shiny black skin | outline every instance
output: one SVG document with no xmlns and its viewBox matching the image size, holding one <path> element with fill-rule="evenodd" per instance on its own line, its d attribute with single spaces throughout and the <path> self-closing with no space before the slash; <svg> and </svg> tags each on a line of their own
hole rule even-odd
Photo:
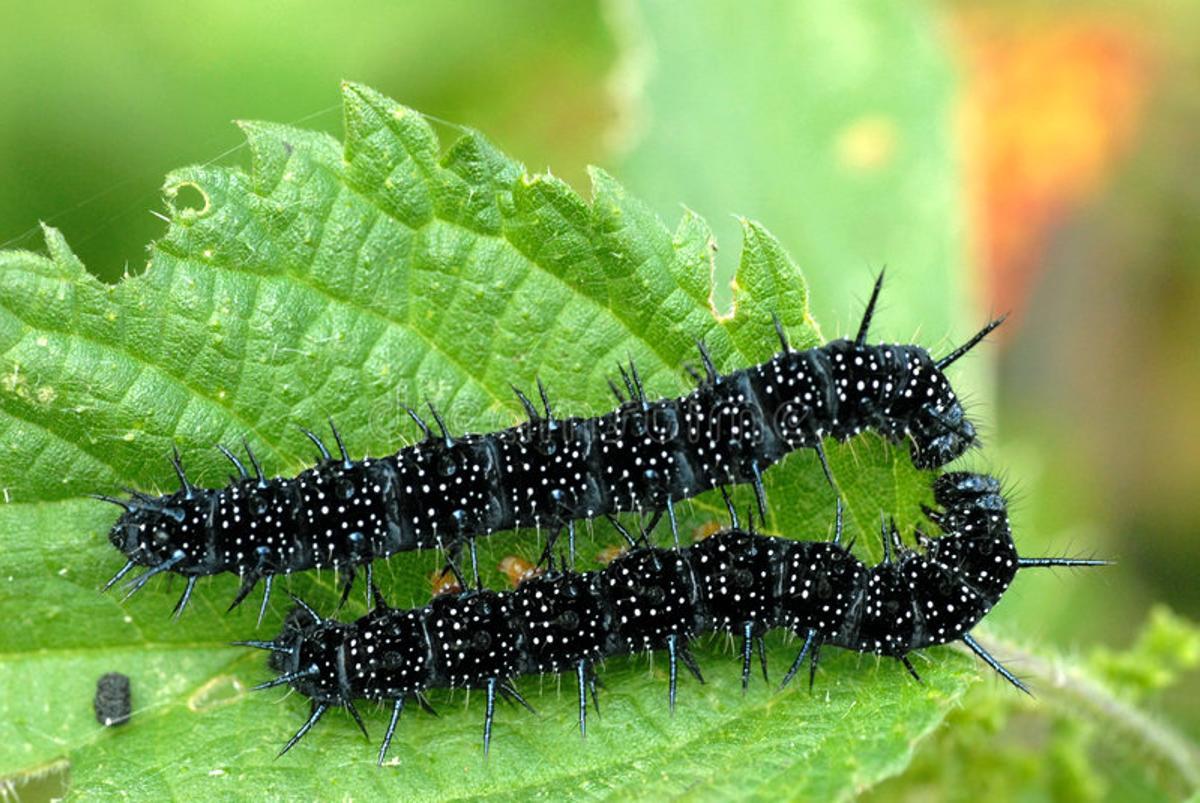
<svg viewBox="0 0 1200 803">
<path fill-rule="evenodd" d="M 890 559 L 868 568 L 840 543 L 792 541 L 733 528 L 676 551 L 644 546 L 627 552 L 602 569 L 587 573 L 553 572 L 526 580 L 510 592 L 479 590 L 438 598 L 422 608 L 402 610 L 381 605 L 354 623 L 321 620 L 309 609 L 296 610 L 271 644 L 273 669 L 316 706 L 351 706 L 354 699 L 395 702 L 437 688 L 485 688 L 526 675 L 579 670 L 582 705 L 582 679 L 599 659 L 648 651 L 669 650 L 673 701 L 675 656 L 691 666 L 686 643 L 704 633 L 723 632 L 755 640 L 770 629 L 787 628 L 806 642 L 903 659 L 911 651 L 964 638 L 1000 598 L 1019 569 L 1004 502 L 995 479 L 954 472 L 939 477 L 934 488 L 938 509 L 927 513 L 945 534 L 914 550 L 889 543 Z"/>
</svg>

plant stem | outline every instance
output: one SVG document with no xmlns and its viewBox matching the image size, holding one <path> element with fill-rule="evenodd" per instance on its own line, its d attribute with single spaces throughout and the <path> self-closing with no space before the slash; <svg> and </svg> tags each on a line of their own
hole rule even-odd
<svg viewBox="0 0 1200 803">
<path fill-rule="evenodd" d="M 1117 695 L 1078 666 L 1071 664 L 1061 657 L 1044 657 L 1025 648 L 1016 642 L 989 634 L 983 638 L 1012 662 L 1020 665 L 1024 673 L 1041 681 L 1037 686 L 1040 690 L 1052 692 L 1049 697 L 1071 714 L 1078 715 L 1080 706 L 1085 706 L 1098 719 L 1133 736 L 1180 776 L 1191 790 L 1200 787 L 1200 750 L 1185 736 L 1166 723 L 1161 722 Z M 970 651 L 962 645 L 963 652 Z"/>
</svg>

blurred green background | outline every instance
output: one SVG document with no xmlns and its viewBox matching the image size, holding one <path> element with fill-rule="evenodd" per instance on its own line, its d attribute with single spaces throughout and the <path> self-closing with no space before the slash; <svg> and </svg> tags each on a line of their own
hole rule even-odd
<svg viewBox="0 0 1200 803">
<path fill-rule="evenodd" d="M 1016 490 L 1017 539 L 1025 552 L 1113 556 L 1120 565 L 1101 573 L 1046 575 L 1019 585 L 994 617 L 993 632 L 1090 658 L 1097 672 L 1137 672 L 1099 649 L 1127 650 L 1156 602 L 1191 620 L 1200 619 L 1200 584 L 1195 579 L 1200 498 L 1200 347 L 1200 188 L 1195 130 L 1200 129 L 1200 7 L 1188 2 L 852 4 L 852 13 L 801 5 L 531 2 L 419 4 L 359 2 L 352 11 L 317 2 L 163 4 L 139 1 L 119 4 L 59 3 L 0 5 L 0 245 L 41 250 L 40 220 L 59 226 L 87 266 L 109 282 L 144 266 L 146 244 L 163 231 L 157 186 L 170 169 L 193 162 L 246 163 L 233 118 L 273 119 L 339 133 L 338 80 L 358 80 L 431 115 L 479 129 L 535 170 L 550 169 L 587 193 L 586 164 L 600 164 L 657 206 L 672 226 L 684 203 L 709 218 L 723 248 L 716 263 L 722 289 L 737 260 L 737 213 L 759 219 L 786 244 L 812 280 L 814 313 L 829 337 L 847 330 L 874 272 L 887 262 L 893 286 L 920 282 L 931 266 L 957 265 L 950 280 L 924 285 L 918 301 L 885 310 L 887 335 L 937 346 L 953 333 L 920 330 L 923 308 L 953 306 L 957 335 L 992 311 L 1011 311 L 1011 318 L 971 370 L 976 414 L 987 422 L 987 448 L 974 465 L 1003 472 Z M 1153 758 L 1154 748 L 1052 704 L 997 714 L 994 688 L 983 688 L 973 712 L 942 732 L 907 774 L 872 791 L 876 798 L 1154 799 L 1182 794 L 1189 784 Z M 1127 693 L 1193 741 L 1200 728 L 1200 684 L 1194 671 L 1176 684 L 1129 681 Z M 897 209 L 885 190 L 954 170 L 956 193 Z M 809 227 L 806 209 L 845 204 L 843 229 Z M 905 236 L 910 220 L 945 218 L 938 243 Z M 854 241 L 859 264 L 826 264 L 827 241 Z M 791 109 L 789 89 L 818 86 L 820 108 Z M 995 779 L 996 790 L 966 787 L 970 775 Z M 909 111 L 938 108 L 914 129 Z M 1173 648 L 1149 644 L 1143 662 Z"/>
</svg>

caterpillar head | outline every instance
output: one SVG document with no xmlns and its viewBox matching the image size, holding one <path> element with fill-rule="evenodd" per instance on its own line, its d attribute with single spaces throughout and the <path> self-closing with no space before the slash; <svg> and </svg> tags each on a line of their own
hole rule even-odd
<svg viewBox="0 0 1200 803">
<path fill-rule="evenodd" d="M 339 657 L 344 649 L 346 625 L 338 622 L 320 619 L 311 608 L 297 598 L 297 606 L 291 610 L 285 620 L 281 631 L 274 641 L 262 643 L 246 642 L 240 644 L 270 649 L 269 667 L 281 674 L 275 680 L 262 684 L 259 689 L 287 684 L 316 703 L 344 704 L 345 700 L 343 679 L 344 671 L 339 669 L 339 664 L 344 665 Z"/>
<path fill-rule="evenodd" d="M 189 500 L 180 492 L 175 494 L 154 498 L 139 493 L 122 505 L 126 510 L 109 532 L 109 541 L 135 564 L 154 567 L 171 560 L 178 564 L 193 556 L 203 556 L 202 516 L 199 512 L 206 506 L 199 504 L 194 494 Z"/>
<path fill-rule="evenodd" d="M 960 402 L 942 376 L 944 395 L 919 407 L 909 426 L 911 458 L 915 466 L 922 469 L 939 468 L 960 456 L 977 442 L 977 434 L 974 426 L 966 417 Z"/>
<path fill-rule="evenodd" d="M 944 374 L 945 369 L 969 352 L 1004 321 L 1006 317 L 1002 316 L 991 321 L 964 343 L 936 361 L 922 348 L 916 365 L 911 366 L 910 381 L 905 388 L 905 395 L 920 405 L 910 425 L 910 435 L 912 439 L 912 459 L 918 468 L 934 468 L 942 466 L 959 456 L 977 442 L 976 429 L 966 417 L 961 404 Z"/>
</svg>

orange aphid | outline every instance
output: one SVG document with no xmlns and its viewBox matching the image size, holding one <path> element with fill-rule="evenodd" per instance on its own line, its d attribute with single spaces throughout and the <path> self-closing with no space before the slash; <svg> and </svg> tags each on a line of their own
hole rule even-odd
<svg viewBox="0 0 1200 803">
<path fill-rule="evenodd" d="M 457 594 L 462 592 L 463 590 L 456 577 L 448 568 L 435 572 L 428 577 L 432 587 L 432 597 L 448 594 Z"/>
<path fill-rule="evenodd" d="M 497 569 L 507 577 L 511 585 L 515 588 L 527 579 L 545 574 L 545 569 L 536 565 L 521 557 L 514 555 L 508 555 L 503 558 L 498 565 Z"/>
<path fill-rule="evenodd" d="M 621 545 L 614 545 L 604 548 L 597 554 L 596 559 L 601 565 L 607 565 L 628 551 L 628 546 L 623 544 Z"/>
<path fill-rule="evenodd" d="M 722 527 L 717 521 L 710 521 L 697 526 L 692 533 L 692 543 L 701 541 L 721 531 Z"/>
</svg>

